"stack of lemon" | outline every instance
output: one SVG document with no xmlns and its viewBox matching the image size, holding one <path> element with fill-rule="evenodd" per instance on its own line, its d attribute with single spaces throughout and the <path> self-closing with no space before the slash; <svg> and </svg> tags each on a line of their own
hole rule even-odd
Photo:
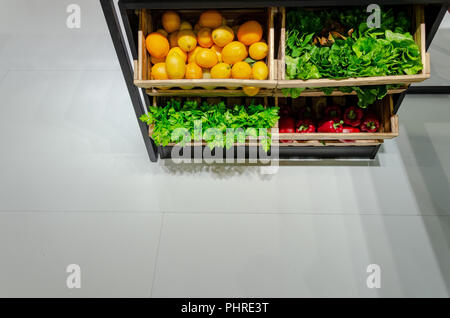
<svg viewBox="0 0 450 318">
<path fill-rule="evenodd" d="M 247 79 L 266 80 L 269 72 L 267 65 L 263 60 L 268 55 L 268 45 L 262 40 L 263 30 L 259 22 L 252 20 L 246 22 L 239 26 L 229 27 L 226 20 L 217 10 L 203 11 L 194 27 L 189 22 L 181 20 L 179 14 L 173 11 L 166 11 L 162 16 L 162 28 L 148 35 L 146 39 L 146 46 L 151 58 L 153 66 L 151 70 L 152 79 L 158 80 L 173 79 Z M 259 88 L 251 87 L 242 87 L 246 94 L 252 96 L 259 92 Z M 194 86 L 190 86 L 183 89 L 190 89 Z M 214 89 L 214 87 L 204 87 L 208 89 Z M 227 87 L 233 89 L 237 87 Z"/>
</svg>

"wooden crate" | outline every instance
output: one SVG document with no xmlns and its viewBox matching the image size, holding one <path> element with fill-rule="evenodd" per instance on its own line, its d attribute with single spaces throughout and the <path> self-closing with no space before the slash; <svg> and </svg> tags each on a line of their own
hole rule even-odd
<svg viewBox="0 0 450 318">
<path fill-rule="evenodd" d="M 286 143 L 283 145 L 287 146 L 330 145 L 348 145 L 353 143 L 361 145 L 366 145 L 375 143 L 379 144 L 385 139 L 391 139 L 397 137 L 399 134 L 399 130 L 398 115 L 393 113 L 393 100 L 391 95 L 387 95 L 386 97 L 378 101 L 372 106 L 377 115 L 380 120 L 380 128 L 379 132 L 371 133 L 367 132 L 355 133 L 281 133 L 274 131 L 274 134 L 281 140 L 285 140 L 294 141 L 294 143 Z M 278 100 L 279 106 L 282 106 L 287 99 L 286 98 Z M 350 143 L 340 141 L 344 139 L 347 140 L 354 140 Z"/>
<path fill-rule="evenodd" d="M 414 75 L 398 75 L 367 77 L 362 77 L 342 79 L 329 79 L 323 78 L 319 79 L 297 80 L 290 80 L 286 79 L 285 59 L 286 25 L 286 8 L 282 6 L 279 10 L 281 15 L 281 30 L 278 57 L 278 75 L 277 88 L 318 87 L 358 86 L 371 85 L 398 84 L 410 84 L 414 82 L 422 82 L 430 77 L 430 57 L 426 50 L 424 10 L 422 5 L 413 5 L 413 12 L 414 38 L 420 49 L 423 67 L 422 72 Z M 391 90 L 387 93 L 396 93 Z"/>
<path fill-rule="evenodd" d="M 391 139 L 397 137 L 399 133 L 398 122 L 398 115 L 393 114 L 393 103 L 392 96 L 388 95 L 383 99 L 376 102 L 373 106 L 380 120 L 380 131 L 375 133 L 362 132 L 360 133 L 307 133 L 278 133 L 278 125 L 272 128 L 270 132 L 276 140 L 287 140 L 292 141 L 287 143 L 278 142 L 274 140 L 273 146 L 287 147 L 316 146 L 320 147 L 325 146 L 370 146 L 382 144 L 384 139 Z M 253 99 L 257 103 L 262 103 L 267 106 L 281 106 L 289 99 L 274 97 L 273 100 L 269 97 L 221 97 L 229 106 L 240 103 L 248 105 Z M 169 97 L 161 96 L 153 96 L 153 106 L 164 105 Z M 189 99 L 206 100 L 212 103 L 216 103 L 220 101 L 220 97 L 192 97 Z M 255 141 L 247 141 L 242 144 L 235 143 L 235 146 L 256 146 Z M 207 144 L 202 141 L 187 143 L 187 146 L 203 146 Z M 149 136 L 152 137 L 153 127 L 149 127 Z M 167 146 L 176 146 L 173 142 Z M 177 97 L 181 99 L 186 97 Z M 346 139 L 346 142 L 341 141 Z"/>
<path fill-rule="evenodd" d="M 178 97 L 175 99 L 184 100 L 196 100 L 199 102 L 205 101 L 216 104 L 223 100 L 227 106 L 232 106 L 237 104 L 244 105 L 249 105 L 253 102 L 257 104 L 262 104 L 266 106 L 276 106 L 277 102 L 276 98 L 269 98 L 269 96 L 257 96 L 253 97 L 233 96 L 229 96 L 225 97 L 221 96 L 192 96 L 190 97 Z M 161 95 L 157 95 L 153 96 L 152 103 L 153 107 L 165 105 L 168 100 L 174 97 Z M 244 143 L 234 143 L 234 146 L 256 146 L 258 145 L 256 141 L 246 139 L 248 140 Z M 189 143 L 186 143 L 186 147 L 193 146 L 205 146 L 207 142 L 201 141 L 194 141 Z M 153 131 L 153 126 L 149 126 L 149 136 L 152 137 Z M 166 146 L 175 146 L 175 143 L 170 143 Z"/>
<path fill-rule="evenodd" d="M 148 34 L 160 27 L 161 16 L 165 10 L 155 10 L 143 9 L 139 10 L 139 19 L 140 23 L 138 35 L 138 60 L 134 61 L 134 85 L 147 89 L 147 94 L 152 95 L 181 96 L 210 94 L 222 96 L 232 95 L 239 96 L 245 96 L 244 92 L 240 89 L 227 90 L 226 87 L 233 87 L 238 88 L 245 86 L 261 87 L 260 95 L 269 95 L 272 89 L 276 87 L 276 68 L 277 64 L 274 59 L 274 16 L 277 10 L 278 9 L 274 7 L 254 9 L 224 9 L 220 11 L 224 18 L 226 18 L 228 25 L 233 25 L 233 23 L 242 23 L 249 20 L 256 20 L 266 26 L 263 36 L 267 43 L 269 48 L 269 53 L 265 60 L 269 69 L 269 75 L 267 80 L 263 80 L 219 79 L 188 79 L 166 80 L 151 80 L 151 66 L 150 56 L 146 49 L 145 43 L 145 39 Z M 189 21 L 194 25 L 203 10 L 191 9 L 176 10 L 183 19 Z M 179 88 L 183 86 L 190 86 L 196 88 L 192 90 L 186 90 Z M 208 86 L 216 89 L 207 89 Z M 167 89 L 159 89 L 162 87 Z"/>
</svg>

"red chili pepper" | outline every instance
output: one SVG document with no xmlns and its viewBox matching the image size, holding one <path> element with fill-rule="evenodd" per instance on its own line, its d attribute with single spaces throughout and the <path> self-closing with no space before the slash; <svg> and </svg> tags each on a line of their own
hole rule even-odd
<svg viewBox="0 0 450 318">
<path fill-rule="evenodd" d="M 324 117 L 327 118 L 337 121 L 341 120 L 341 116 L 342 112 L 341 111 L 341 107 L 336 105 L 331 105 L 333 106 L 327 106 L 324 111 Z"/>
<path fill-rule="evenodd" d="M 279 121 L 279 133 L 295 133 L 295 122 L 293 118 L 291 117 L 281 117 Z M 280 142 L 285 143 L 289 143 L 293 141 L 291 140 L 280 140 Z"/>
<path fill-rule="evenodd" d="M 357 133 L 361 132 L 359 128 L 354 127 L 344 126 L 343 129 L 342 133 Z M 356 140 L 341 140 L 341 142 L 348 143 L 353 142 Z"/>
<path fill-rule="evenodd" d="M 354 106 L 350 106 L 352 107 L 347 108 L 343 116 L 343 120 L 345 124 L 355 127 L 358 127 L 361 123 L 362 117 L 363 119 L 364 114 L 363 110 L 361 108 Z"/>
<path fill-rule="evenodd" d="M 323 133 L 341 133 L 343 129 L 343 121 L 336 121 L 332 119 L 326 119 L 320 123 L 317 131 Z"/>
<path fill-rule="evenodd" d="M 298 121 L 297 122 L 296 126 L 297 128 L 297 132 L 300 133 L 313 133 L 316 131 L 316 127 L 311 119 L 302 119 Z"/>
<path fill-rule="evenodd" d="M 364 117 L 360 126 L 361 131 L 367 132 L 371 132 L 371 133 L 379 131 L 380 123 L 377 117 L 374 113 L 367 113 Z"/>
</svg>

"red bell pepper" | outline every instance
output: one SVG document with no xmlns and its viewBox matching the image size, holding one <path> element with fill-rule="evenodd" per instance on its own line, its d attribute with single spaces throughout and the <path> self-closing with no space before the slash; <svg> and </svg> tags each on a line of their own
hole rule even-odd
<svg viewBox="0 0 450 318">
<path fill-rule="evenodd" d="M 316 127 L 311 119 L 302 119 L 298 121 L 297 122 L 296 126 L 298 134 L 299 133 L 313 133 L 316 131 Z"/>
<path fill-rule="evenodd" d="M 332 119 L 326 119 L 320 123 L 317 131 L 323 133 L 341 133 L 343 130 L 343 121 L 336 121 Z"/>
<path fill-rule="evenodd" d="M 354 106 L 350 106 L 352 107 L 347 108 L 343 116 L 343 120 L 345 124 L 353 127 L 357 127 L 360 126 L 362 118 L 363 118 L 364 114 L 363 110 L 361 108 Z"/>
<path fill-rule="evenodd" d="M 281 117 L 279 121 L 279 133 L 294 133 L 295 131 L 295 122 L 293 118 L 291 117 Z M 291 140 L 280 140 L 280 142 L 284 143 L 288 143 L 293 141 Z"/>
<path fill-rule="evenodd" d="M 343 133 L 357 133 L 361 132 L 359 128 L 354 127 L 344 126 L 342 132 Z"/>
<path fill-rule="evenodd" d="M 342 112 L 341 111 L 341 107 L 336 105 L 331 105 L 333 106 L 327 106 L 324 111 L 324 117 L 328 119 L 332 119 L 336 121 L 337 121 L 341 120 L 341 116 Z"/>
<path fill-rule="evenodd" d="M 344 126 L 343 129 L 342 133 L 357 133 L 361 132 L 359 128 L 348 126 Z M 341 140 L 341 142 L 349 143 L 350 142 L 354 142 L 354 140 Z"/>
<path fill-rule="evenodd" d="M 380 122 L 376 115 L 373 113 L 367 113 L 364 117 L 360 126 L 361 131 L 373 133 L 378 131 L 380 126 Z"/>
</svg>

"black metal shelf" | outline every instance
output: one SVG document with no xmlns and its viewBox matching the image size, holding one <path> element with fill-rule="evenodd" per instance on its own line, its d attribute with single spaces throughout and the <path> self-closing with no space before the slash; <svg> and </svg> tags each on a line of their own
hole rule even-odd
<svg viewBox="0 0 450 318">
<path fill-rule="evenodd" d="M 114 0 L 100 0 L 105 17 L 134 109 L 140 130 L 142 134 L 149 158 L 153 162 L 157 162 L 159 155 L 162 159 L 170 158 L 171 147 L 157 147 L 148 134 L 148 128 L 146 124 L 140 121 L 139 117 L 145 113 L 145 108 L 150 105 L 150 101 L 144 90 L 135 86 L 133 82 L 133 60 L 137 58 L 137 40 L 136 42 L 138 23 L 134 10 L 143 8 L 150 9 L 160 9 L 205 8 L 205 1 L 184 1 L 180 0 L 170 1 L 138 0 L 119 0 L 117 8 Z M 380 146 L 350 146 L 327 146 L 319 147 L 315 146 L 285 147 L 280 147 L 279 154 L 280 159 L 307 158 L 324 158 L 328 159 L 349 158 L 374 159 Z M 312 6 L 316 7 L 321 6 L 327 7 L 332 6 L 357 5 L 369 4 L 374 1 L 340 1 L 318 0 L 288 1 L 238 0 L 216 1 L 207 1 L 207 6 L 211 8 L 249 8 L 273 6 Z M 449 6 L 447 1 L 438 0 L 422 1 L 410 0 L 398 1 L 385 0 L 376 2 L 379 4 L 394 5 L 427 4 L 426 16 L 427 48 L 429 47 Z M 397 112 L 404 98 L 407 93 L 449 93 L 449 87 L 422 87 L 412 87 L 405 92 L 394 97 L 394 112 Z M 128 44 L 131 53 L 127 48 Z"/>
</svg>

